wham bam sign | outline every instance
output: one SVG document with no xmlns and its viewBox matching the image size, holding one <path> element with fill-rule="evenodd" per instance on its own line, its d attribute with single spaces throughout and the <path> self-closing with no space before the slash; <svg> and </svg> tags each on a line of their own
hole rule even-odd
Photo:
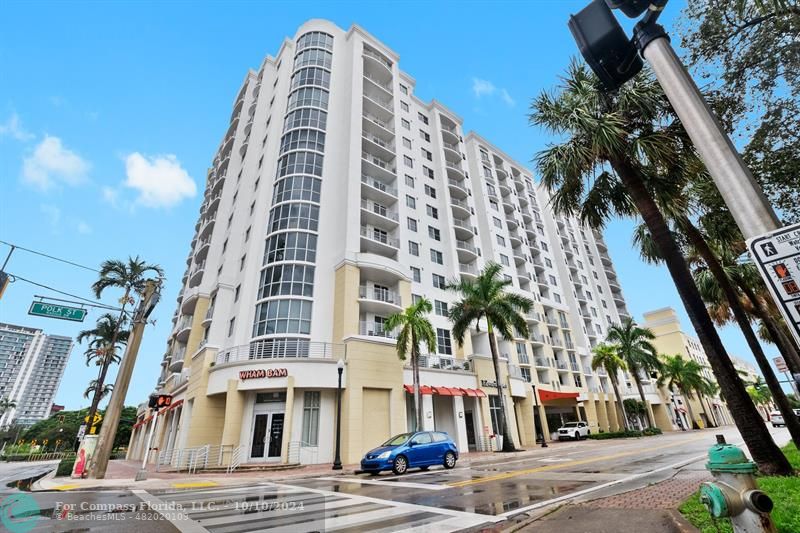
<svg viewBox="0 0 800 533">
<path fill-rule="evenodd" d="M 239 372 L 239 379 L 244 380 L 266 378 L 280 378 L 288 376 L 288 370 L 285 368 L 276 368 L 274 369 L 265 369 L 243 370 Z"/>
</svg>

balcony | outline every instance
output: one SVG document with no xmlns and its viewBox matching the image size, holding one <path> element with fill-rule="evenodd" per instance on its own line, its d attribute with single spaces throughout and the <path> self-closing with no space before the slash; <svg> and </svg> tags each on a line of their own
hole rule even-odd
<svg viewBox="0 0 800 533">
<path fill-rule="evenodd" d="M 456 128 L 451 126 L 447 125 L 443 122 L 441 126 L 442 126 L 442 134 L 443 141 L 454 143 L 460 142 L 460 136 L 459 136 Z"/>
<path fill-rule="evenodd" d="M 359 326 L 359 334 L 366 336 L 390 339 L 396 339 L 396 332 L 385 330 L 383 323 L 368 321 L 360 321 Z"/>
<path fill-rule="evenodd" d="M 457 239 L 469 239 L 475 236 L 474 228 L 471 224 L 469 219 L 465 219 L 453 218 L 454 231 Z"/>
<path fill-rule="evenodd" d="M 202 324 L 203 326 L 207 326 L 211 321 L 213 317 L 214 311 L 214 307 L 213 305 L 208 308 L 206 313 L 203 319 Z"/>
<path fill-rule="evenodd" d="M 195 260 L 204 260 L 207 256 L 210 245 L 210 238 L 206 238 L 200 240 L 197 244 L 195 254 Z"/>
<path fill-rule="evenodd" d="M 393 229 L 399 225 L 399 216 L 396 210 L 388 209 L 385 205 L 366 199 L 361 199 L 361 219 L 363 225 L 375 225 Z"/>
<path fill-rule="evenodd" d="M 545 320 L 546 322 L 549 326 L 558 327 L 558 322 L 556 318 L 548 314 L 545 315 Z"/>
<path fill-rule="evenodd" d="M 456 358 L 430 354 L 420 355 L 418 360 L 420 368 L 443 370 L 468 373 L 472 374 L 471 366 L 469 361 L 457 359 Z"/>
<path fill-rule="evenodd" d="M 200 231 L 197 235 L 201 238 L 209 237 L 214 226 L 215 220 L 215 216 L 211 216 L 211 217 L 205 220 L 202 225 Z"/>
<path fill-rule="evenodd" d="M 570 370 L 574 372 L 580 372 L 580 366 L 577 362 L 573 361 L 570 361 L 569 364 Z"/>
<path fill-rule="evenodd" d="M 267 339 L 253 342 L 249 344 L 223 349 L 216 355 L 216 365 L 242 361 L 246 362 L 255 360 L 268 359 L 320 359 L 331 360 L 346 359 L 346 348 L 344 344 L 339 344 L 311 341 L 304 339 L 283 339 L 271 340 Z"/>
<path fill-rule="evenodd" d="M 196 287 L 187 289 L 182 300 L 180 304 L 180 312 L 185 315 L 189 315 L 193 314 L 197 302 L 199 297 L 199 288 Z"/>
<path fill-rule="evenodd" d="M 516 217 L 512 216 L 506 216 L 506 222 L 507 226 L 510 231 L 511 232 L 515 230 L 519 227 L 520 223 Z M 521 235 L 515 232 L 514 235 L 517 235 L 517 239 L 521 240 Z"/>
<path fill-rule="evenodd" d="M 550 364 L 547 358 L 541 357 L 535 357 L 534 360 L 534 366 L 538 368 L 550 368 Z"/>
<path fill-rule="evenodd" d="M 462 159 L 462 155 L 459 148 L 457 144 L 446 142 L 448 141 L 443 141 L 444 152 L 445 158 L 448 163 L 458 164 Z"/>
<path fill-rule="evenodd" d="M 379 53 L 365 46 L 363 52 L 363 56 L 368 59 L 370 64 L 379 65 L 383 69 L 382 71 L 388 74 L 390 81 L 392 76 L 392 62 Z M 365 70 L 368 63 L 366 60 L 365 62 Z M 380 78 L 385 79 L 385 76 Z"/>
<path fill-rule="evenodd" d="M 453 216 L 457 218 L 459 217 L 469 217 L 472 213 L 471 209 L 466 200 L 456 198 L 451 195 L 450 204 L 452 207 Z"/>
<path fill-rule="evenodd" d="M 473 263 L 468 264 L 464 263 L 459 263 L 459 272 L 461 276 L 473 279 L 477 277 L 478 273 L 477 266 Z"/>
<path fill-rule="evenodd" d="M 447 171 L 448 177 L 455 179 L 459 179 L 463 180 L 466 179 L 466 175 L 464 171 L 460 165 L 455 165 L 451 163 L 446 162 L 445 166 Z"/>
<path fill-rule="evenodd" d="M 541 345 L 545 344 L 545 337 L 540 333 L 534 331 L 530 333 L 530 335 L 529 339 L 533 344 L 537 344 Z"/>
<path fill-rule="evenodd" d="M 524 265 L 527 260 L 526 256 L 525 255 L 521 250 L 515 249 L 511 251 L 516 265 Z"/>
<path fill-rule="evenodd" d="M 559 323 L 562 329 L 570 329 L 570 326 L 566 318 L 562 317 L 559 318 Z"/>
<path fill-rule="evenodd" d="M 364 151 L 362 153 L 362 160 L 367 163 L 367 166 L 370 170 L 365 173 L 374 172 L 376 176 L 380 176 L 390 180 L 392 179 L 396 179 L 396 167 L 391 163 L 381 158 Z"/>
<path fill-rule="evenodd" d="M 556 336 L 551 336 L 550 341 L 551 346 L 555 348 L 562 348 L 564 347 L 564 343 L 562 339 L 560 337 Z"/>
<path fill-rule="evenodd" d="M 506 214 L 509 214 L 514 212 L 515 208 L 512 202 L 509 198 L 503 198 L 502 203 L 503 207 Z"/>
<path fill-rule="evenodd" d="M 189 287 L 193 287 L 197 285 L 201 282 L 203 274 L 205 270 L 206 261 L 204 260 L 200 262 L 195 264 L 190 271 L 189 282 Z"/>
<path fill-rule="evenodd" d="M 513 231 L 511 222 L 515 220 L 512 218 L 507 220 L 509 228 L 509 240 L 512 247 L 515 248 L 522 246 L 522 239 L 518 232 Z M 515 228 L 517 223 L 514 223 Z"/>
<path fill-rule="evenodd" d="M 362 192 L 362 196 L 387 204 L 392 204 L 396 202 L 398 198 L 398 192 L 396 188 L 379 179 L 365 174 L 361 174 Z"/>
<path fill-rule="evenodd" d="M 468 263 L 475 260 L 478 256 L 478 252 L 476 247 L 472 244 L 468 242 L 461 240 L 456 240 L 455 246 L 458 257 L 460 262 Z"/>
<path fill-rule="evenodd" d="M 396 158 L 395 149 L 395 145 L 393 141 L 387 141 L 375 135 L 365 131 L 362 135 L 363 143 L 363 150 L 384 161 L 392 161 Z"/>
<path fill-rule="evenodd" d="M 363 284 L 359 286 L 359 300 L 362 311 L 378 314 L 389 313 L 389 314 L 402 311 L 402 304 L 400 296 L 396 291 L 374 284 Z"/>
<path fill-rule="evenodd" d="M 450 188 L 451 193 L 451 197 L 459 199 L 466 199 L 469 194 L 465 182 L 465 180 L 461 179 L 448 178 L 448 184 Z"/>
<path fill-rule="evenodd" d="M 384 230 L 369 226 L 361 226 L 360 234 L 363 252 L 374 253 L 395 258 L 399 250 L 399 241 L 391 236 Z"/>
<path fill-rule="evenodd" d="M 567 362 L 556 360 L 556 364 L 555 365 L 558 371 L 562 371 L 567 372 L 569 371 L 569 366 Z"/>
<path fill-rule="evenodd" d="M 394 126 L 389 122 L 384 121 L 379 117 L 366 112 L 362 114 L 363 119 L 362 123 L 363 127 L 363 131 L 377 136 L 388 142 L 389 142 L 394 140 Z"/>
<path fill-rule="evenodd" d="M 385 121 L 390 121 L 394 115 L 393 104 L 391 98 L 386 98 L 378 95 L 377 91 L 370 93 L 368 90 L 363 95 L 364 104 L 363 108 L 365 112 L 372 114 Z"/>
<path fill-rule="evenodd" d="M 506 366 L 508 366 L 508 373 L 509 377 L 519 379 L 525 381 L 529 380 L 524 376 L 520 367 L 516 365 L 510 364 Z"/>
<path fill-rule="evenodd" d="M 365 71 L 364 76 L 370 83 L 373 86 L 383 90 L 387 95 L 392 96 L 392 84 L 384 81 L 373 75 L 367 71 Z"/>
<path fill-rule="evenodd" d="M 192 327 L 193 317 L 192 315 L 182 315 L 179 320 L 176 327 L 176 339 L 178 342 L 185 343 L 189 336 Z"/>
<path fill-rule="evenodd" d="M 584 365 L 583 370 L 583 371 L 585 375 L 590 376 L 594 373 L 593 372 L 591 365 Z"/>
</svg>

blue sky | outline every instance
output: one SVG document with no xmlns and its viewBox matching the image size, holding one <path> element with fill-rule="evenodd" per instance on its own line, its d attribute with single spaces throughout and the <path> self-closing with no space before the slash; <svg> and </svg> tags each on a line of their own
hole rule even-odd
<svg viewBox="0 0 800 533">
<path fill-rule="evenodd" d="M 6 23 L 0 38 L 0 66 L 4 75 L 0 90 L 0 239 L 95 267 L 104 259 L 139 255 L 164 267 L 168 278 L 163 302 L 154 314 L 158 324 L 147 329 L 126 403 L 137 404 L 153 389 L 202 195 L 204 173 L 226 128 L 233 100 L 248 68 L 257 69 L 265 55 L 276 53 L 282 40 L 308 18 L 327 18 L 346 28 L 356 22 L 400 54 L 400 67 L 417 79 L 417 95 L 425 100 L 436 98 L 464 118 L 465 130 L 474 129 L 521 162 L 527 162 L 548 142 L 543 133 L 527 125 L 529 99 L 554 84 L 576 49 L 566 26 L 568 15 L 585 5 L 585 1 L 392 3 L 234 2 L 203 3 L 109 2 L 4 2 L 0 11 Z M 631 310 L 638 318 L 646 310 L 667 306 L 682 307 L 665 269 L 643 265 L 631 247 L 631 221 L 614 221 L 606 235 Z M 17 251 L 7 271 L 87 298 L 94 273 Z M 73 336 L 81 329 L 91 327 L 100 312 L 91 312 L 85 325 L 27 316 L 32 296 L 49 293 L 20 281 L 11 286 L 0 304 L 0 321 L 40 327 L 51 333 Z M 80 346 L 74 350 L 55 402 L 74 408 L 89 405 L 81 395 L 97 369 L 85 367 Z M 739 332 L 727 327 L 722 336 L 732 354 L 749 355 Z M 663 18 L 670 28 L 682 3 L 674 1 Z M 103 300 L 111 304 L 121 295 L 109 293 Z M 690 326 L 681 308 L 685 327 Z"/>
</svg>

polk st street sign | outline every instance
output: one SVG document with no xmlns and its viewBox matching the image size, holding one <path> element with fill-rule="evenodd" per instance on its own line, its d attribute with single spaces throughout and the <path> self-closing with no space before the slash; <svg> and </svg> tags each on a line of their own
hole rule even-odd
<svg viewBox="0 0 800 533">
<path fill-rule="evenodd" d="M 32 315 L 65 320 L 83 322 L 87 314 L 87 309 L 73 307 L 43 302 L 32 302 L 28 314 Z"/>
</svg>

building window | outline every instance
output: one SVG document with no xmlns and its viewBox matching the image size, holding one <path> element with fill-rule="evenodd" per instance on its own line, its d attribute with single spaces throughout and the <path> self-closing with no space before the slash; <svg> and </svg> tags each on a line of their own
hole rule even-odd
<svg viewBox="0 0 800 533">
<path fill-rule="evenodd" d="M 419 256 L 419 245 L 417 242 L 409 241 L 408 244 L 409 249 L 409 253 L 413 256 Z"/>
<path fill-rule="evenodd" d="M 490 207 L 494 210 L 497 211 L 499 211 L 498 204 L 498 202 L 494 200 L 489 200 Z"/>
<path fill-rule="evenodd" d="M 548 247 L 547 243 L 543 242 L 541 242 L 541 247 L 543 251 L 549 251 L 549 247 Z"/>
<path fill-rule="evenodd" d="M 509 266 L 510 264 L 509 259 L 506 255 L 502 254 L 500 254 L 500 258 L 501 264 L 505 266 Z"/>
<path fill-rule="evenodd" d="M 404 165 L 410 168 L 413 168 L 413 159 L 410 157 L 406 155 L 403 156 Z"/>
<path fill-rule="evenodd" d="M 401 110 L 405 112 L 407 112 L 409 111 L 409 107 L 407 103 L 403 101 L 401 101 L 400 104 Z"/>
<path fill-rule="evenodd" d="M 496 235 L 496 238 L 498 245 L 503 246 L 505 246 L 505 241 L 504 237 L 500 236 L 501 235 Z"/>
<path fill-rule="evenodd" d="M 410 231 L 417 232 L 418 228 L 418 224 L 416 219 L 415 219 L 408 217 L 407 220 L 407 226 Z"/>
<path fill-rule="evenodd" d="M 253 336 L 288 333 L 309 334 L 311 320 L 312 302 L 307 300 L 285 299 L 278 299 L 264 302 L 257 305 L 256 310 Z"/>
<path fill-rule="evenodd" d="M 545 258 L 545 264 L 548 268 L 552 268 L 553 265 L 551 260 L 549 258 Z"/>
<path fill-rule="evenodd" d="M 429 161 L 431 161 L 433 160 L 432 156 L 432 152 L 429 151 L 423 148 L 421 148 L 421 151 L 423 158 Z"/>
<path fill-rule="evenodd" d="M 407 175 L 405 175 L 405 184 L 410 188 L 414 188 L 415 186 L 415 180 L 416 179 L 411 176 Z"/>
<path fill-rule="evenodd" d="M 430 134 L 424 131 L 425 130 L 420 130 L 420 134 L 421 138 L 428 142 L 430 142 Z"/>
<path fill-rule="evenodd" d="M 234 298 L 234 302 L 237 302 L 239 298 L 240 294 L 241 284 L 235 288 Z"/>
<path fill-rule="evenodd" d="M 432 187 L 431 186 L 426 184 L 424 188 L 425 193 L 432 198 L 436 198 L 436 190 Z"/>
<path fill-rule="evenodd" d="M 410 130 L 410 123 L 409 121 L 405 119 L 401 119 L 401 125 L 404 129 L 409 130 Z"/>
<path fill-rule="evenodd" d="M 434 310 L 436 315 L 443 316 L 448 316 L 448 304 L 445 302 L 437 300 L 434 300 Z"/>
<path fill-rule="evenodd" d="M 493 217 L 493 222 L 496 228 L 502 228 L 502 222 L 499 218 L 495 217 Z"/>
<path fill-rule="evenodd" d="M 234 330 L 235 322 L 235 317 L 230 319 L 229 324 L 228 333 L 228 337 L 232 336 Z"/>
<path fill-rule="evenodd" d="M 554 300 L 558 303 L 562 303 L 562 301 L 561 297 L 558 293 L 554 293 Z"/>
<path fill-rule="evenodd" d="M 410 195 L 406 195 L 406 203 L 407 207 L 412 208 L 412 209 L 416 207 L 416 201 L 414 197 Z"/>
<path fill-rule="evenodd" d="M 527 353 L 526 345 L 523 343 L 516 343 L 516 347 L 517 357 L 519 364 L 529 364 L 529 361 Z"/>
<path fill-rule="evenodd" d="M 404 147 L 410 149 L 412 148 L 412 144 L 410 139 L 403 137 L 402 139 L 402 143 Z"/>
<path fill-rule="evenodd" d="M 414 305 L 418 303 L 423 297 L 421 295 L 417 294 L 412 294 L 412 304 Z"/>
<path fill-rule="evenodd" d="M 426 211 L 428 215 L 429 216 L 434 219 L 438 219 L 438 209 L 430 205 L 426 205 Z"/>
<path fill-rule="evenodd" d="M 557 281 L 555 277 L 556 276 L 550 275 L 548 276 L 551 287 L 552 286 L 557 286 Z"/>
<path fill-rule="evenodd" d="M 283 229 L 295 228 L 316 231 L 318 227 L 319 206 L 305 203 L 289 203 L 274 207 L 270 215 L 269 228 L 269 232 L 273 232 Z"/>
<path fill-rule="evenodd" d="M 500 434 L 502 430 L 500 426 L 500 413 L 502 412 L 502 408 L 499 397 L 496 395 L 489 395 L 490 415 L 494 434 Z"/>
<path fill-rule="evenodd" d="M 304 400 L 302 426 L 302 445 L 318 446 L 318 442 L 320 403 L 321 392 L 317 391 L 305 391 L 304 396 Z"/>
<path fill-rule="evenodd" d="M 288 232 L 272 236 L 267 239 L 265 249 L 264 264 L 280 261 L 294 261 L 315 262 L 317 236 L 312 234 L 299 232 Z"/>
<path fill-rule="evenodd" d="M 433 169 L 423 165 L 423 175 L 431 179 L 434 179 L 435 175 Z"/>
<path fill-rule="evenodd" d="M 448 329 L 437 328 L 437 352 L 441 354 L 452 355 L 452 348 L 450 332 Z"/>
<path fill-rule="evenodd" d="M 446 284 L 445 277 L 434 273 L 433 275 L 432 273 L 433 286 L 436 288 L 440 289 L 444 289 L 446 288 Z"/>
<path fill-rule="evenodd" d="M 242 271 L 245 265 L 246 261 L 246 254 L 242 256 L 240 260 L 240 271 Z"/>
<path fill-rule="evenodd" d="M 316 177 L 295 175 L 287 177 L 277 182 L 274 187 L 274 194 L 273 203 L 276 204 L 286 201 L 299 200 L 311 201 L 319 203 L 320 199 L 321 180 Z"/>
<path fill-rule="evenodd" d="M 249 239 L 251 231 L 251 227 L 248 227 L 245 233 L 244 241 L 247 242 Z"/>
<path fill-rule="evenodd" d="M 399 85 L 401 93 L 408 95 L 408 90 L 407 86 L 406 86 L 402 84 Z"/>
<path fill-rule="evenodd" d="M 421 271 L 419 268 L 415 267 L 411 267 L 412 278 L 414 282 L 421 282 Z"/>
<path fill-rule="evenodd" d="M 260 277 L 259 294 L 260 299 L 281 295 L 313 296 L 314 279 L 315 267 L 310 265 L 288 264 L 278 264 L 269 266 L 263 270 Z"/>
<path fill-rule="evenodd" d="M 431 261 L 437 264 L 443 264 L 443 256 L 442 252 L 432 249 L 431 248 L 430 253 Z"/>
<path fill-rule="evenodd" d="M 419 121 L 420 120 L 423 124 L 428 125 L 429 123 L 428 117 L 423 114 L 420 111 L 418 114 Z"/>
<path fill-rule="evenodd" d="M 441 241 L 440 230 L 431 226 L 428 226 L 428 229 L 429 237 L 437 241 Z"/>
</svg>

